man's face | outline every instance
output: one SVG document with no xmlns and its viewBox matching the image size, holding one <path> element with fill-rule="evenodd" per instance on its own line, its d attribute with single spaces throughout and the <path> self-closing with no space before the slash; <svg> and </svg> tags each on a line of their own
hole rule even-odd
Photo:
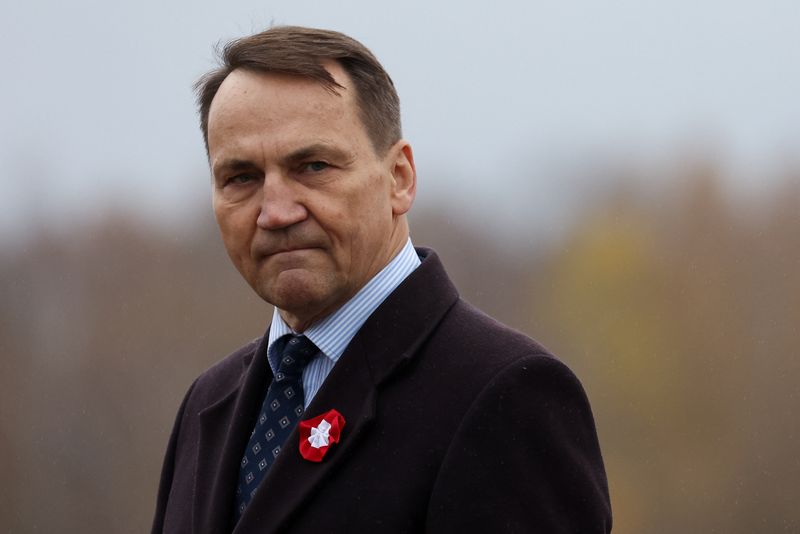
<svg viewBox="0 0 800 534">
<path fill-rule="evenodd" d="M 236 70 L 226 78 L 211 104 L 208 127 L 209 156 L 214 177 L 213 206 L 227 252 L 240 273 L 262 298 L 278 307 L 291 327 L 301 330 L 340 307 L 379 271 L 404 244 L 408 234 L 404 216 L 413 201 L 415 179 L 410 146 L 401 140 L 382 157 L 375 152 L 359 118 L 350 79 L 337 63 L 325 66 L 344 88 L 333 94 L 315 81 L 294 76 Z"/>
</svg>

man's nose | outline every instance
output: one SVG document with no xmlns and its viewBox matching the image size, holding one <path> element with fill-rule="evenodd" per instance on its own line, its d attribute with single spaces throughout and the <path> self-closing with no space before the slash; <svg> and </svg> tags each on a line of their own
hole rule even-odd
<svg viewBox="0 0 800 534">
<path fill-rule="evenodd" d="M 257 221 L 258 227 L 267 230 L 274 230 L 284 228 L 305 220 L 308 216 L 308 212 L 298 195 L 297 184 L 293 184 L 287 177 L 273 175 L 265 177 L 263 185 L 260 211 Z"/>
</svg>

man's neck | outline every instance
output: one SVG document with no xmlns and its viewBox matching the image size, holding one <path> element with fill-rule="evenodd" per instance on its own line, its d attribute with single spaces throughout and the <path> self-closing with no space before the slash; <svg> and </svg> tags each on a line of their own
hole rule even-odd
<svg viewBox="0 0 800 534">
<path fill-rule="evenodd" d="M 329 358 L 337 359 L 349 341 L 373 312 L 420 264 L 420 260 L 409 238 L 406 244 L 387 266 L 378 273 L 349 300 L 330 314 L 300 331 L 294 329 L 294 333 L 302 333 L 309 337 Z M 269 334 L 271 343 L 283 335 L 293 332 L 291 323 L 287 322 L 280 310 L 276 309 L 274 313 Z"/>
<path fill-rule="evenodd" d="M 409 241 L 409 233 L 407 224 L 404 219 L 401 224 L 396 225 L 394 231 L 389 240 L 392 245 L 387 254 L 379 254 L 378 257 L 384 257 L 384 261 L 377 262 L 369 271 L 362 285 L 354 289 L 349 293 L 339 297 L 335 302 L 327 304 L 316 310 L 304 310 L 298 313 L 282 309 L 277 309 L 283 320 L 295 333 L 299 334 L 335 312 L 353 298 L 368 283 L 380 272 L 393 262 Z"/>
</svg>

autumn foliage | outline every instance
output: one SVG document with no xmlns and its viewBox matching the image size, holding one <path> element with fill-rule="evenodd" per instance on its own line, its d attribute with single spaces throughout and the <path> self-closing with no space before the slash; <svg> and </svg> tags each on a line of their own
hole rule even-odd
<svg viewBox="0 0 800 534">
<path fill-rule="evenodd" d="M 698 164 L 649 189 L 623 182 L 574 216 L 570 230 L 550 242 L 522 250 L 513 243 L 525 239 L 524 220 L 505 243 L 472 234 L 458 220 L 418 211 L 411 220 L 415 244 L 437 247 L 465 298 L 548 345 L 579 374 L 593 404 L 610 483 L 617 533 L 725 532 L 740 533 L 800 531 L 797 484 L 800 469 L 800 176 L 789 174 L 783 185 L 752 197 L 728 194 L 725 177 L 712 165 Z M 42 232 L 0 256 L 0 515 L 0 531 L 139 533 L 148 530 L 162 455 L 175 411 L 192 378 L 223 355 L 263 332 L 271 309 L 258 300 L 230 266 L 208 215 L 203 215 L 191 230 L 157 230 L 134 219 L 103 218 L 57 232 Z"/>
</svg>

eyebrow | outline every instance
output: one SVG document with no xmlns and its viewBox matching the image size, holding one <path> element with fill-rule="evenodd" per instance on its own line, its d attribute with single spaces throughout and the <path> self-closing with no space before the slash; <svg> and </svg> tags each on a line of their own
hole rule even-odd
<svg viewBox="0 0 800 534">
<path fill-rule="evenodd" d="M 351 154 L 343 150 L 328 144 L 322 143 L 316 143 L 300 148 L 288 154 L 284 159 L 284 163 L 294 163 L 318 157 L 326 157 L 340 161 L 344 160 L 349 161 L 354 158 Z"/>
<path fill-rule="evenodd" d="M 348 152 L 334 146 L 324 143 L 316 143 L 294 150 L 282 158 L 282 164 L 290 166 L 302 161 L 319 157 L 329 158 L 338 161 L 350 162 L 355 157 Z M 222 171 L 233 172 L 245 170 L 249 170 L 259 167 L 256 163 L 251 160 L 236 158 L 224 158 L 212 168 L 212 174 L 215 176 Z"/>
<path fill-rule="evenodd" d="M 249 170 L 255 167 L 255 165 L 252 161 L 235 158 L 227 158 L 212 167 L 212 173 L 215 177 L 220 171 L 230 171 Z"/>
</svg>

